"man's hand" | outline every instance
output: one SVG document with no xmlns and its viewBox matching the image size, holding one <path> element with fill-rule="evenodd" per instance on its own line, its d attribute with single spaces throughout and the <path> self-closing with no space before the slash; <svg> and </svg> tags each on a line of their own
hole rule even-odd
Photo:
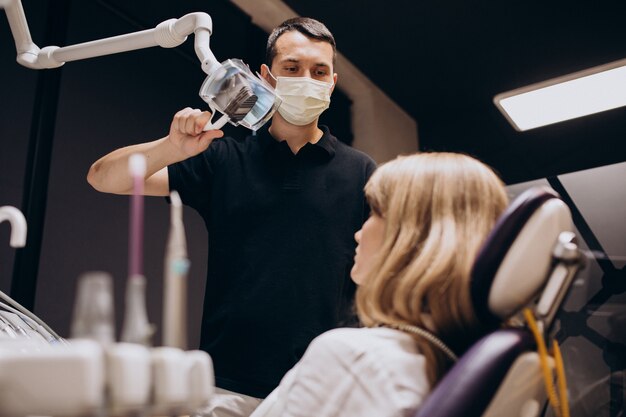
<svg viewBox="0 0 626 417">
<path fill-rule="evenodd" d="M 179 151 L 181 160 L 194 156 L 206 150 L 213 140 L 217 138 L 221 138 L 224 134 L 222 130 L 209 130 L 203 133 L 203 128 L 209 121 L 211 117 L 211 113 L 206 111 L 202 112 L 197 109 L 192 109 L 188 107 L 177 112 L 172 121 L 170 128 L 168 139 L 175 149 Z"/>
<path fill-rule="evenodd" d="M 211 113 L 189 108 L 185 108 L 175 115 L 170 127 L 169 135 L 160 139 L 118 149 L 106 155 L 92 164 L 86 180 L 98 191 L 120 194 L 128 194 L 132 192 L 133 181 L 128 171 L 128 158 L 134 153 L 143 153 L 147 162 L 144 195 L 165 196 L 169 194 L 169 183 L 167 166 L 196 155 L 206 150 L 214 139 L 222 137 L 224 133 L 220 130 L 211 130 L 203 132 L 203 128 L 210 119 Z"/>
</svg>

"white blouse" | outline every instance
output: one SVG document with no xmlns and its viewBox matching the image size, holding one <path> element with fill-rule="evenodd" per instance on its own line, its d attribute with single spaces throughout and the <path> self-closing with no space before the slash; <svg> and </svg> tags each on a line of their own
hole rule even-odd
<svg viewBox="0 0 626 417">
<path fill-rule="evenodd" d="M 357 416 L 411 416 L 418 408 L 429 390 L 429 384 L 426 376 L 425 359 L 417 350 L 415 342 L 409 335 L 398 330 L 386 328 L 342 328 L 328 331 L 312 341 L 300 362 L 285 375 L 280 384 L 261 404 L 250 417 L 268 417 L 272 416 L 297 417 L 313 416 L 318 417 Z"/>
</svg>

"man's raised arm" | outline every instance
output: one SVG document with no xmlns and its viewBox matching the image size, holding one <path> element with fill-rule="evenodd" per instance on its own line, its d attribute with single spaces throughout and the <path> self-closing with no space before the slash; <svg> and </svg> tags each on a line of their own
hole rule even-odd
<svg viewBox="0 0 626 417">
<path fill-rule="evenodd" d="M 120 148 L 106 155 L 93 163 L 87 176 L 87 180 L 92 187 L 98 191 L 117 194 L 130 194 L 132 190 L 132 180 L 128 166 L 128 158 L 134 153 L 143 153 L 146 159 L 146 171 L 144 191 L 144 195 L 161 196 L 167 196 L 169 192 L 167 166 L 196 155 L 206 150 L 213 140 L 223 136 L 223 132 L 219 130 L 201 131 L 212 115 L 208 112 L 202 112 L 196 109 L 186 108 L 177 113 L 173 118 L 168 136 L 154 141 Z"/>
</svg>

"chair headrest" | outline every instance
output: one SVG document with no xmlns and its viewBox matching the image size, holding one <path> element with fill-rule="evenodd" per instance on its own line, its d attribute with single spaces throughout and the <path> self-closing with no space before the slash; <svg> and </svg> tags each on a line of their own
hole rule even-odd
<svg viewBox="0 0 626 417">
<path fill-rule="evenodd" d="M 501 216 L 481 247 L 473 267 L 470 287 L 473 306 L 480 321 L 486 324 L 497 325 L 522 309 L 542 290 L 549 275 L 552 263 L 552 251 L 562 231 L 573 231 L 573 225 L 569 209 L 556 192 L 548 187 L 535 187 L 524 192 L 513 201 Z"/>
</svg>

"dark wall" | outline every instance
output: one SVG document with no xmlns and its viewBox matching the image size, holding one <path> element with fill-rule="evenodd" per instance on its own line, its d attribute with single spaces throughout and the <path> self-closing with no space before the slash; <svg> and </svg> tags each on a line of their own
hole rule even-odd
<svg viewBox="0 0 626 417">
<path fill-rule="evenodd" d="M 85 271 L 102 270 L 110 272 L 114 277 L 117 330 L 119 335 L 123 313 L 123 296 L 127 271 L 127 257 L 129 197 L 97 193 L 89 186 L 85 178 L 91 163 L 116 148 L 166 136 L 173 113 L 184 107 L 207 108 L 197 94 L 205 76 L 193 51 L 193 36 L 176 49 L 155 48 L 67 63 L 64 67 L 47 71 L 62 71 L 51 161 L 47 204 L 34 311 L 63 336 L 68 336 L 77 277 Z M 219 61 L 233 57 L 241 58 L 256 70 L 262 62 L 267 35 L 250 23 L 250 19 L 227 0 L 209 3 L 196 1 L 156 3 L 109 1 L 73 1 L 70 8 L 65 46 L 154 27 L 163 20 L 198 11 L 212 15 L 214 30 L 210 45 Z M 21 208 L 27 149 L 34 102 L 37 71 L 22 67 L 15 62 L 15 49 L 8 25 L 5 20 L 0 23 L 0 81 L 2 96 L 0 111 L 0 205 L 11 205 Z M 169 223 L 169 207 L 163 198 L 147 198 L 145 202 L 145 272 L 148 284 L 148 312 L 150 320 L 160 328 L 161 314 L 163 259 Z M 189 287 L 189 323 L 190 347 L 198 344 L 206 268 L 206 232 L 201 218 L 192 210 L 185 209 L 184 216 L 191 264 Z M 9 228 L 4 222 L 0 228 L 0 289 L 9 294 L 15 251 L 8 247 Z M 41 35 L 46 18 L 46 3 L 24 0 L 23 4 L 35 43 L 42 48 Z M 349 137 L 349 101 L 343 96 L 333 103 L 334 114 L 328 122 Z M 239 136 L 246 132 L 235 128 L 226 131 Z M 154 343 L 160 343 L 160 333 Z"/>
<path fill-rule="evenodd" d="M 6 18 L 3 15 L 0 19 L 0 206 L 9 205 L 20 207 L 22 199 L 22 189 L 24 180 L 25 166 L 31 120 L 33 108 L 37 75 L 35 71 L 27 70 L 19 65 L 15 61 L 16 56 L 15 47 Z M 10 231 L 9 223 L 5 222 L 0 225 L 0 289 L 7 293 L 10 289 L 14 250 L 8 246 Z M 35 13 L 29 22 L 32 36 L 39 39 L 42 35 L 45 20 L 43 13 Z M 30 1 L 23 5 L 28 9 Z"/>
</svg>

